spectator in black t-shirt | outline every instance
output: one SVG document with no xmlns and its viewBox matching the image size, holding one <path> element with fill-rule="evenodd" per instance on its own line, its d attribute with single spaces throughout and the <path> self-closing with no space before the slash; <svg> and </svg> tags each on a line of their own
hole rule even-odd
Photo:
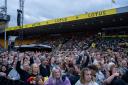
<svg viewBox="0 0 128 85">
<path fill-rule="evenodd" d="M 42 57 L 41 61 L 41 65 L 39 66 L 41 75 L 44 77 L 46 77 L 50 76 L 50 65 L 48 63 L 47 59 L 44 57 Z"/>
</svg>

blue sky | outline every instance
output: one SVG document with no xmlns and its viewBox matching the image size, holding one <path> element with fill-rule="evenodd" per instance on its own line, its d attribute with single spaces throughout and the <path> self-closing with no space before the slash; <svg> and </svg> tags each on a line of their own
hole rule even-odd
<svg viewBox="0 0 128 85">
<path fill-rule="evenodd" d="M 120 8 L 118 7 L 128 6 L 128 0 L 115 0 L 115 3 L 112 3 L 112 0 L 25 0 L 24 9 L 24 24 L 28 24 L 38 22 L 47 20 L 57 18 L 70 16 L 82 14 L 89 12 L 92 12 L 102 10 L 114 8 Z M 11 19 L 9 25 L 10 26 L 16 26 L 17 10 L 19 7 L 19 3 L 18 1 L 20 0 L 7 0 L 8 2 L 8 14 L 11 15 Z"/>
</svg>

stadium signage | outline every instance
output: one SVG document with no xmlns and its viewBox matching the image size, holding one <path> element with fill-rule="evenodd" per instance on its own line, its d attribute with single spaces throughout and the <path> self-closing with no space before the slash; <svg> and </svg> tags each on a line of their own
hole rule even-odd
<svg viewBox="0 0 128 85">
<path fill-rule="evenodd" d="M 36 23 L 32 24 L 32 27 L 39 26 L 40 26 L 40 23 Z"/>
<path fill-rule="evenodd" d="M 102 16 L 106 15 L 106 11 L 100 11 L 96 12 L 88 13 L 88 16 L 89 18 L 94 17 Z"/>
<path fill-rule="evenodd" d="M 24 29 L 29 28 L 34 28 L 38 26 L 41 26 L 53 24 L 64 22 L 74 21 L 75 20 L 86 19 L 96 17 L 104 16 L 108 15 L 115 14 L 117 13 L 116 9 L 109 9 L 111 10 L 106 10 L 94 12 L 89 13 L 85 14 L 84 14 L 73 16 L 62 18 L 55 19 L 51 20 L 44 21 L 31 24 L 24 25 L 23 28 L 26 28 Z M 17 26 L 16 27 L 12 27 L 6 28 L 6 31 L 16 30 L 19 29 L 23 29 L 21 27 Z"/>
<path fill-rule="evenodd" d="M 55 19 L 55 23 L 64 22 L 68 21 L 67 20 L 67 18 L 58 18 L 60 19 Z"/>
</svg>

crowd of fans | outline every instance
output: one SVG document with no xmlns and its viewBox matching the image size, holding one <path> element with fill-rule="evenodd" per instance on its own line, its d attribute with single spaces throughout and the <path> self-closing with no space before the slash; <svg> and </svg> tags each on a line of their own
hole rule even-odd
<svg viewBox="0 0 128 85">
<path fill-rule="evenodd" d="M 5 78 L 9 81 L 2 84 L 0 84 L 0 85 L 4 85 L 10 82 L 10 80 L 16 81 L 20 81 L 23 85 L 127 85 L 128 83 L 128 55 L 127 48 L 123 48 L 119 46 L 119 42 L 120 43 L 128 42 L 128 39 L 106 39 L 96 36 L 86 37 L 82 35 L 77 35 L 75 36 L 65 37 L 57 39 L 49 40 L 41 43 L 50 44 L 53 48 L 52 52 L 50 52 L 44 51 L 46 52 L 38 51 L 33 52 L 31 51 L 20 52 L 18 51 L 9 51 L 11 52 L 5 51 L 0 53 L 0 82 L 2 82 Z M 13 84 L 16 85 L 21 85 L 19 84 Z"/>
</svg>

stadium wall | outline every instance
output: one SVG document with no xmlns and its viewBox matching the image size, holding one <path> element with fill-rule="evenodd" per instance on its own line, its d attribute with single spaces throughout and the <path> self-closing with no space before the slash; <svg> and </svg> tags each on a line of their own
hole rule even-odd
<svg viewBox="0 0 128 85">
<path fill-rule="evenodd" d="M 16 40 L 15 43 L 16 47 L 18 45 L 27 44 L 31 44 L 37 42 L 38 39 L 25 39 L 23 40 Z M 0 39 L 0 45 L 3 49 L 4 47 L 4 42 L 5 44 L 4 39 Z M 6 45 L 8 48 L 8 39 Z"/>
</svg>

